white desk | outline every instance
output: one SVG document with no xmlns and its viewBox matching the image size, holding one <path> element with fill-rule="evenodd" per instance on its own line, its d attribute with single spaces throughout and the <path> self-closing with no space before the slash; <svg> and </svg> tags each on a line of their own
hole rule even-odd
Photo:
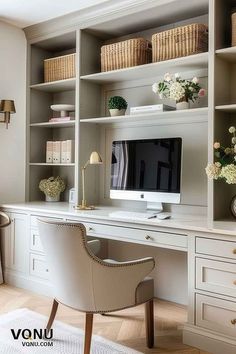
<svg viewBox="0 0 236 354">
<path fill-rule="evenodd" d="M 49 294 L 51 285 L 48 281 L 48 270 L 37 228 L 37 220 L 39 216 L 56 218 L 84 223 L 89 236 L 106 239 L 115 240 L 186 252 L 188 257 L 188 322 L 184 328 L 184 342 L 188 344 L 216 354 L 236 354 L 236 326 L 230 322 L 236 318 L 236 222 L 216 222 L 209 229 L 205 218 L 201 216 L 185 215 L 173 215 L 171 219 L 161 221 L 156 219 L 146 220 L 124 220 L 111 217 L 110 213 L 115 211 L 115 208 L 102 207 L 92 211 L 77 211 L 66 203 L 51 203 L 38 202 L 7 205 L 3 205 L 2 209 L 11 215 L 12 227 L 4 230 L 4 272 L 6 281 L 13 285 L 26 288 L 40 293 Z"/>
</svg>

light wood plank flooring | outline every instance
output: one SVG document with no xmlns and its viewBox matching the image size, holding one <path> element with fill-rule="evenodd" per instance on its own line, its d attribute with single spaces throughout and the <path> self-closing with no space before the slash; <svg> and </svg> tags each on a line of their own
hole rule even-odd
<svg viewBox="0 0 236 354">
<path fill-rule="evenodd" d="M 185 307 L 168 302 L 157 300 L 155 303 L 155 348 L 151 349 L 146 349 L 145 343 L 144 305 L 139 306 L 135 308 L 128 309 L 105 316 L 95 315 L 94 322 L 94 328 L 93 333 L 137 350 L 146 354 L 165 354 L 169 353 L 174 354 L 209 354 L 182 344 L 181 331 L 180 327 L 186 320 L 186 311 Z M 27 308 L 47 316 L 49 315 L 52 302 L 50 298 L 37 295 L 28 291 L 4 285 L 0 285 L 0 314 L 8 312 L 18 308 Z M 73 326 L 83 328 L 84 324 L 84 314 L 78 312 L 61 305 L 60 305 L 56 319 L 69 324 Z"/>
</svg>

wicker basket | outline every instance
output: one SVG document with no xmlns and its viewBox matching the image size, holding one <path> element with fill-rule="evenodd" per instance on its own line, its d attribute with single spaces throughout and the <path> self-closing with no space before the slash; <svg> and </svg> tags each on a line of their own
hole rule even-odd
<svg viewBox="0 0 236 354">
<path fill-rule="evenodd" d="M 44 82 L 48 82 L 66 79 L 75 77 L 75 55 L 77 54 L 71 54 L 58 57 L 57 57 L 44 60 Z"/>
<path fill-rule="evenodd" d="M 101 72 L 125 68 L 150 63 L 151 61 L 151 43 L 147 40 L 143 38 L 135 38 L 137 39 L 132 39 L 107 45 L 101 47 Z"/>
<path fill-rule="evenodd" d="M 192 24 L 183 26 L 155 34 L 152 37 L 152 61 L 154 62 L 166 60 L 199 53 L 204 52 L 208 50 L 208 27 L 203 24 Z"/>
<path fill-rule="evenodd" d="M 236 46 L 236 11 L 233 13 L 232 14 L 231 18 L 232 22 L 232 46 Z"/>
</svg>

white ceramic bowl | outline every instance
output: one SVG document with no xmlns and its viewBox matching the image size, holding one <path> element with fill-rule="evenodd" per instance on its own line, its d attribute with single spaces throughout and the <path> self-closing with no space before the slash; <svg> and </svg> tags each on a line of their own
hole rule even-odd
<svg viewBox="0 0 236 354">
<path fill-rule="evenodd" d="M 71 112 L 75 111 L 75 105 L 63 104 L 54 104 L 56 105 L 51 105 L 50 107 L 53 111 L 60 112 L 60 116 L 62 117 L 66 117 L 70 114 L 68 113 Z"/>
<path fill-rule="evenodd" d="M 54 111 L 69 111 L 67 112 L 75 111 L 75 105 L 63 104 L 54 104 L 56 105 L 51 105 L 50 108 Z"/>
</svg>

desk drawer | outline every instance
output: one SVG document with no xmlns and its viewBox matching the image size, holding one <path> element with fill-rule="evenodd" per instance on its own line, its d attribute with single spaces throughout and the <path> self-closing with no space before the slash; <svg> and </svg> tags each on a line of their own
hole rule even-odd
<svg viewBox="0 0 236 354">
<path fill-rule="evenodd" d="M 236 333 L 236 303 L 207 296 L 196 294 L 196 303 L 197 311 L 196 324 L 201 327 L 209 329 L 217 332 L 235 337 Z"/>
<path fill-rule="evenodd" d="M 30 218 L 30 223 L 31 227 L 38 227 L 38 224 L 37 219 L 40 218 L 44 218 L 55 221 L 58 220 L 63 220 L 63 218 L 53 217 L 49 217 L 46 215 L 31 215 Z"/>
<path fill-rule="evenodd" d="M 225 258 L 234 259 L 236 260 L 236 242 L 232 241 L 228 241 L 212 239 L 204 238 L 200 237 L 196 237 L 196 252 L 202 254 L 216 256 Z"/>
<path fill-rule="evenodd" d="M 185 235 L 170 233 L 166 233 L 155 231 L 143 230 L 139 229 L 135 229 L 127 227 L 123 227 L 107 225 L 91 223 L 84 223 L 86 228 L 88 236 L 98 237 L 102 237 L 114 239 L 124 239 L 148 244 L 157 245 L 161 247 L 163 245 L 171 247 L 176 247 L 186 249 L 187 247 L 187 236 Z"/>
<path fill-rule="evenodd" d="M 46 256 L 42 255 L 31 253 L 30 256 L 30 273 L 32 276 L 36 276 L 44 279 L 48 279 L 49 277 L 48 272 L 49 274 L 49 272 L 45 257 Z"/>
<path fill-rule="evenodd" d="M 196 258 L 196 287 L 199 289 L 215 293 L 232 296 L 232 297 L 236 297 L 236 264 L 229 263 L 210 260 L 200 258 Z"/>
<path fill-rule="evenodd" d="M 30 249 L 34 251 L 43 252 L 45 252 L 44 251 L 39 234 L 39 232 L 37 228 L 33 229 L 31 229 L 30 242 Z"/>
</svg>

